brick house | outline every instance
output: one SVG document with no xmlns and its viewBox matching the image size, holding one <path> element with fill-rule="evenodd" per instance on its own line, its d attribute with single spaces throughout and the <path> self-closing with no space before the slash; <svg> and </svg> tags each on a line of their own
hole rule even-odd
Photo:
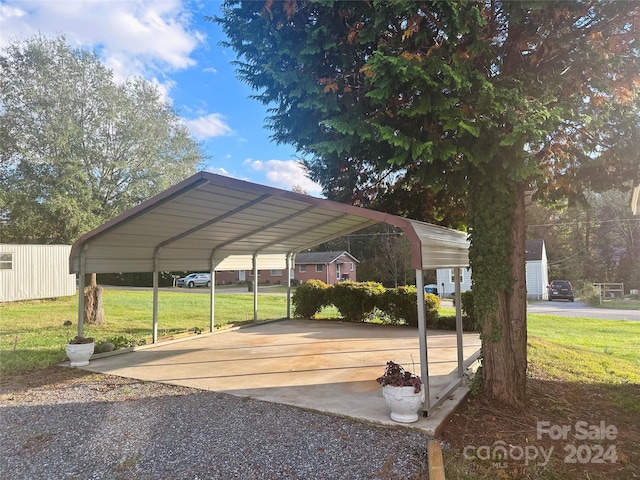
<svg viewBox="0 0 640 480">
<path fill-rule="evenodd" d="M 356 273 L 358 260 L 346 251 L 334 251 L 332 252 L 308 252 L 298 253 L 295 258 L 295 268 L 292 272 L 292 279 L 302 282 L 313 279 L 321 280 L 328 284 L 332 284 L 341 279 L 357 280 Z M 241 270 L 239 271 L 224 271 L 216 272 L 216 284 L 231 284 L 242 283 L 253 280 L 253 270 Z M 259 284 L 286 284 L 286 270 L 258 270 Z"/>
<path fill-rule="evenodd" d="M 356 273 L 358 260 L 346 251 L 334 251 L 332 252 L 306 252 L 297 254 L 295 261 L 295 269 L 294 278 L 302 282 L 313 279 L 317 279 L 329 284 L 333 284 L 340 280 L 347 280 L 357 281 Z"/>
</svg>

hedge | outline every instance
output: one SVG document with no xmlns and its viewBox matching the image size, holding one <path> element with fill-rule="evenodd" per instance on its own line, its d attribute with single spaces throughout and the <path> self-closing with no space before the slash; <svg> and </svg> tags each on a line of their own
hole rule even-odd
<svg viewBox="0 0 640 480">
<path fill-rule="evenodd" d="M 417 300 L 417 290 L 415 286 L 402 286 L 392 289 L 388 289 L 380 296 L 377 307 L 389 316 L 394 323 L 405 322 L 410 326 L 414 327 L 418 327 Z M 425 294 L 425 313 L 427 324 L 433 323 L 434 320 L 438 318 L 438 310 L 440 307 L 440 300 L 438 296 L 431 294 Z"/>
<path fill-rule="evenodd" d="M 337 308 L 342 317 L 350 321 L 362 322 L 376 311 L 392 323 L 399 324 L 406 324 L 416 328 L 418 324 L 417 303 L 417 291 L 415 286 L 405 286 L 389 289 L 385 289 L 381 284 L 374 282 L 355 282 L 351 281 L 339 282 L 332 286 L 318 280 L 311 280 L 298 286 L 291 300 L 294 306 L 294 315 L 298 317 L 312 318 L 324 307 L 332 304 Z M 437 326 L 438 312 L 440 305 L 440 300 L 438 296 L 431 294 L 425 294 L 425 310 L 427 326 L 433 328 Z"/>
<path fill-rule="evenodd" d="M 294 307 L 294 317 L 311 318 L 317 314 L 321 309 L 330 303 L 329 294 L 331 287 L 325 283 L 319 280 L 310 280 L 297 287 L 292 297 L 292 303 Z"/>
<path fill-rule="evenodd" d="M 356 322 L 364 321 L 367 315 L 372 314 L 378 303 L 377 298 L 386 292 L 384 288 L 380 283 L 374 282 L 361 282 L 345 281 L 334 284 L 330 291 L 330 301 L 338 310 L 342 316 Z"/>
</svg>

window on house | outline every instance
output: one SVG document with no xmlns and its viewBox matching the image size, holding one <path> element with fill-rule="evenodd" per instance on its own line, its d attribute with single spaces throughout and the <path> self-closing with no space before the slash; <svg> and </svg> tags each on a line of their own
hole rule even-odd
<svg viewBox="0 0 640 480">
<path fill-rule="evenodd" d="M 321 264 L 316 264 L 315 269 L 316 272 L 322 272 L 323 270 L 323 265 Z"/>
<path fill-rule="evenodd" d="M 450 283 L 455 284 L 455 269 L 451 269 L 449 270 L 450 276 Z M 461 268 L 460 271 L 460 283 L 463 283 L 463 272 Z"/>
<path fill-rule="evenodd" d="M 270 271 L 270 275 L 273 276 L 282 276 L 282 270 L 278 269 L 273 269 Z"/>
<path fill-rule="evenodd" d="M 354 264 L 353 262 L 349 262 L 349 271 L 354 271 Z"/>
<path fill-rule="evenodd" d="M 306 269 L 307 265 L 299 265 L 299 272 L 301 273 L 305 273 L 306 271 Z"/>
<path fill-rule="evenodd" d="M 12 253 L 0 253 L 0 270 L 12 270 Z"/>
</svg>

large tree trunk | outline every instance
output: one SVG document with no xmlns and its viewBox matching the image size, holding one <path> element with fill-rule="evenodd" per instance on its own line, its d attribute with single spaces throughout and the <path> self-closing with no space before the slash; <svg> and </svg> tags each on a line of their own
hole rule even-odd
<svg viewBox="0 0 640 480">
<path fill-rule="evenodd" d="M 483 379 L 483 390 L 487 399 L 513 406 L 520 406 L 526 397 L 527 343 L 526 298 L 526 260 L 525 249 L 526 231 L 523 187 L 519 187 L 515 193 L 515 208 L 512 215 L 512 226 L 509 238 L 512 250 L 510 255 L 513 280 L 513 291 L 496 290 L 498 307 L 493 317 L 484 321 L 482 331 L 482 342 L 484 359 L 482 371 Z M 496 326 L 500 333 L 499 338 L 491 337 Z"/>
<path fill-rule="evenodd" d="M 85 288 L 85 317 L 84 321 L 88 324 L 101 325 L 105 323 L 105 318 L 102 295 L 102 288 L 97 283 L 97 276 L 94 272 L 91 276 L 90 285 Z"/>
<path fill-rule="evenodd" d="M 526 226 L 525 221 L 524 182 L 509 190 L 496 176 L 489 174 L 483 181 L 476 178 L 471 189 L 470 216 L 472 245 L 470 255 L 473 276 L 474 306 L 482 323 L 482 393 L 487 400 L 515 407 L 521 406 L 526 396 L 527 345 L 525 243 Z"/>
</svg>

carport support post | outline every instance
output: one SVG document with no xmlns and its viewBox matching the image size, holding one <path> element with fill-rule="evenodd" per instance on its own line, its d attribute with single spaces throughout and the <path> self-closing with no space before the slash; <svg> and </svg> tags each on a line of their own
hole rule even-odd
<svg viewBox="0 0 640 480">
<path fill-rule="evenodd" d="M 78 323 L 77 334 L 79 337 L 83 337 L 83 333 L 85 308 L 85 298 L 84 293 L 85 287 L 86 265 L 86 251 L 89 246 L 85 244 L 82 249 L 80 256 L 80 261 L 78 295 Z"/>
<path fill-rule="evenodd" d="M 459 266 L 454 269 L 455 283 L 455 296 L 456 318 L 457 355 L 458 365 L 458 376 L 463 378 L 464 372 L 463 336 L 462 313 L 461 290 L 460 278 L 461 270 Z"/>
<path fill-rule="evenodd" d="M 216 263 L 212 258 L 211 262 L 210 275 L 211 280 L 210 295 L 210 311 L 209 328 L 210 332 L 214 332 L 214 324 L 215 302 L 215 271 Z"/>
<path fill-rule="evenodd" d="M 287 311 L 286 318 L 289 319 L 291 318 L 291 267 L 293 256 L 294 255 L 290 253 L 286 255 L 287 287 Z"/>
<path fill-rule="evenodd" d="M 422 409 L 428 413 L 430 406 L 430 394 L 429 383 L 428 364 L 426 326 L 425 304 L 424 291 L 423 271 L 416 269 L 416 276 L 418 323 L 420 354 L 421 378 L 425 394 L 425 401 Z"/>
<path fill-rule="evenodd" d="M 258 273 L 257 256 L 255 253 L 252 258 L 253 270 L 254 278 L 253 282 L 254 308 L 254 322 L 256 322 L 257 324 L 258 318 Z"/>
<path fill-rule="evenodd" d="M 159 264 L 158 258 L 159 252 L 159 248 L 154 255 L 153 278 L 153 302 L 152 339 L 152 343 L 157 343 L 158 319 L 158 298 L 159 274 L 158 276 Z"/>
</svg>

